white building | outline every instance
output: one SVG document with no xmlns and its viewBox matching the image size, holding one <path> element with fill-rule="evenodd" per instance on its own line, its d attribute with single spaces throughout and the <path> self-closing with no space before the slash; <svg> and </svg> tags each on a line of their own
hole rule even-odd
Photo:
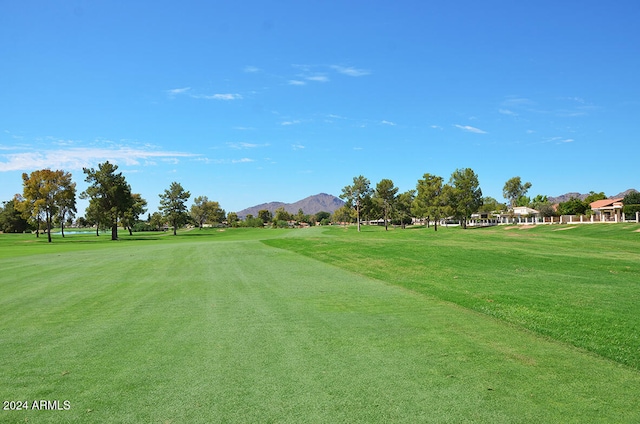
<svg viewBox="0 0 640 424">
<path fill-rule="evenodd" d="M 537 216 L 540 212 L 536 210 L 525 206 L 517 206 L 513 208 L 513 214 L 519 217 L 524 216 Z"/>
</svg>

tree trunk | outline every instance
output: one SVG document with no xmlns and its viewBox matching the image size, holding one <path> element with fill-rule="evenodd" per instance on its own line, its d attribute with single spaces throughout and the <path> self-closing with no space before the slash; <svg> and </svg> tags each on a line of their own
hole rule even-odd
<svg viewBox="0 0 640 424">
<path fill-rule="evenodd" d="M 96 236 L 99 236 L 99 224 L 96 224 Z"/>
<path fill-rule="evenodd" d="M 111 235 L 111 240 L 118 240 L 117 231 L 117 223 L 113 224 L 112 225 L 111 229 L 112 237 Z"/>
<path fill-rule="evenodd" d="M 63 238 L 65 237 L 64 234 L 64 220 L 66 213 L 62 213 L 60 216 L 61 230 L 61 234 Z"/>
<path fill-rule="evenodd" d="M 129 232 L 129 233 L 132 237 L 133 233 L 132 235 L 132 230 L 131 226 L 128 226 L 127 228 Z"/>
<path fill-rule="evenodd" d="M 437 224 L 437 219 L 434 219 L 434 231 L 437 231 L 438 223 Z"/>
<path fill-rule="evenodd" d="M 47 228 L 48 242 L 50 243 L 52 242 L 51 233 L 51 218 L 49 214 L 47 214 L 46 218 Z"/>
<path fill-rule="evenodd" d="M 357 231 L 360 232 L 360 214 L 359 205 L 356 205 L 357 217 Z"/>
</svg>

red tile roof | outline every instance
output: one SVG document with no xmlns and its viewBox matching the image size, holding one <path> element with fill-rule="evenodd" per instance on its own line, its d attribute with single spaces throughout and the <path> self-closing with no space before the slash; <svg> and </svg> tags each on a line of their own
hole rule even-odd
<svg viewBox="0 0 640 424">
<path fill-rule="evenodd" d="M 618 198 L 614 199 L 608 199 L 598 200 L 591 203 L 590 204 L 591 209 L 594 209 L 613 206 L 614 203 L 618 203 L 622 202 L 623 198 Z"/>
</svg>

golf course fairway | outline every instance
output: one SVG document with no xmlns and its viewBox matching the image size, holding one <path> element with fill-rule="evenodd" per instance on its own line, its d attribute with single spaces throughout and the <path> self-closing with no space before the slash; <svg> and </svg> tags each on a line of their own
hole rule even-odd
<svg viewBox="0 0 640 424">
<path fill-rule="evenodd" d="M 56 239 L 49 245 L 28 235 L 0 235 L 0 380 L 0 423 L 214 423 L 376 423 L 416 422 L 495 423 L 624 423 L 640 422 L 640 374 L 636 368 L 564 341 L 440 296 L 438 290 L 415 290 L 388 277 L 378 278 L 329 257 L 344 231 L 353 251 L 359 235 L 352 230 L 312 228 L 291 230 L 251 229 L 195 230 L 177 235 L 139 235 L 114 242 L 87 234 Z M 380 248 L 379 239 L 398 237 L 397 244 L 420 243 L 417 236 L 374 229 L 366 248 Z M 473 230 L 475 239 L 485 237 L 487 250 L 511 237 L 508 231 L 492 234 Z M 449 246 L 463 245 L 467 232 L 442 228 L 440 238 L 449 237 Z M 473 273 L 464 263 L 458 273 L 461 279 Z M 538 233 L 538 238 L 561 236 L 548 230 Z M 424 244 L 437 237 L 424 228 Z M 369 267 L 385 266 L 373 256 Z M 433 263 L 434 278 L 443 270 Z M 573 235 L 565 237 L 594 237 L 589 233 Z M 623 254 L 622 261 L 638 259 Z M 630 277 L 638 276 L 637 264 Z"/>
</svg>

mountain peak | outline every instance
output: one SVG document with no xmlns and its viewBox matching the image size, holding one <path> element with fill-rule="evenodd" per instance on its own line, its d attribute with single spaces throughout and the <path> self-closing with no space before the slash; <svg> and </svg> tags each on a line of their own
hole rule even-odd
<svg viewBox="0 0 640 424">
<path fill-rule="evenodd" d="M 278 202 L 278 201 L 260 204 L 242 210 L 237 213 L 238 217 L 243 219 L 250 214 L 257 217 L 258 211 L 265 209 L 270 211 L 273 214 L 277 208 L 283 207 L 288 213 L 296 214 L 301 208 L 304 214 L 312 215 L 322 211 L 332 213 L 336 210 L 344 205 L 343 201 L 337 197 L 326 193 L 320 193 L 315 195 L 309 196 L 301 200 L 291 203 Z"/>
<path fill-rule="evenodd" d="M 577 198 L 583 200 L 590 194 L 583 194 L 576 192 L 569 192 L 571 193 L 566 193 L 562 195 L 553 197 L 548 197 L 549 203 L 553 204 L 565 202 L 573 198 Z M 618 198 L 624 198 L 628 194 L 638 190 L 632 189 L 627 190 L 612 196 L 606 196 L 611 199 Z"/>
</svg>

